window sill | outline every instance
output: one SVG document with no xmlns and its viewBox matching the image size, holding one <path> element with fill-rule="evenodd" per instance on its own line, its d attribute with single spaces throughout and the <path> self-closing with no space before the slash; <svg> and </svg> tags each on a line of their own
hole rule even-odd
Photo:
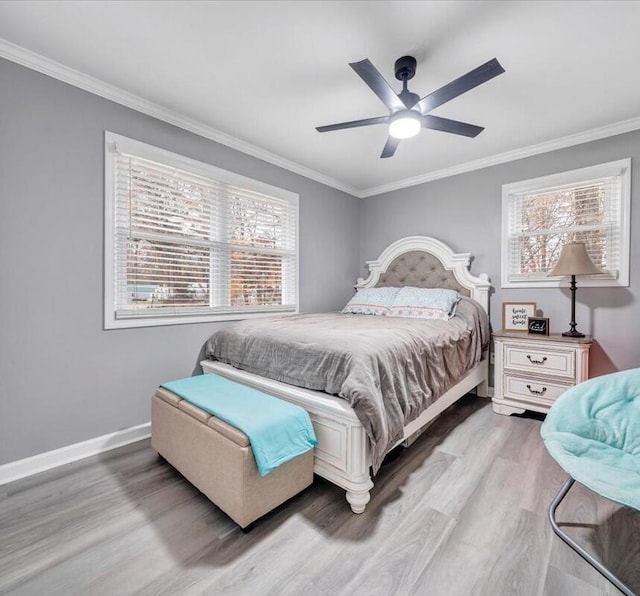
<svg viewBox="0 0 640 596">
<path fill-rule="evenodd" d="M 570 282 L 570 278 L 565 278 L 559 279 L 549 278 L 551 279 L 534 280 L 505 281 L 501 283 L 501 288 L 507 289 L 526 288 L 530 289 L 535 288 L 562 288 L 569 287 Z M 589 276 L 582 276 L 578 275 L 576 278 L 576 284 L 578 288 L 595 287 L 608 287 L 612 288 L 619 287 L 629 287 L 629 280 L 625 278 L 614 278 L 609 276 L 598 278 L 593 278 Z"/>
<path fill-rule="evenodd" d="M 229 313 L 198 315 L 192 315 L 156 317 L 133 317 L 117 318 L 111 317 L 105 318 L 104 327 L 105 330 L 164 326 L 190 324 L 215 323 L 257 318 L 261 318 L 278 315 L 290 315 L 299 313 L 299 308 L 289 310 L 280 310 L 268 312 L 255 312 Z"/>
</svg>

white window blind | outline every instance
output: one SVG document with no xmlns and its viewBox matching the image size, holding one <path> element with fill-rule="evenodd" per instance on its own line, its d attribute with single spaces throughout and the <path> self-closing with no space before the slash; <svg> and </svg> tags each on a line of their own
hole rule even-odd
<svg viewBox="0 0 640 596">
<path fill-rule="evenodd" d="M 629 209 L 629 181 L 630 159 L 503 186 L 503 268 L 502 275 L 503 287 L 527 287 L 545 285 L 558 285 L 558 279 L 550 278 L 547 273 L 554 268 L 563 245 L 568 242 L 584 242 L 594 264 L 605 272 L 589 281 L 581 280 L 581 285 L 628 285 Z"/>
<path fill-rule="evenodd" d="M 107 275 L 111 276 L 109 308 L 105 318 L 116 327 L 244 317 L 254 313 L 293 312 L 297 311 L 297 195 L 197 162 L 111 134 L 107 139 L 109 187 L 110 246 L 111 260 Z"/>
</svg>

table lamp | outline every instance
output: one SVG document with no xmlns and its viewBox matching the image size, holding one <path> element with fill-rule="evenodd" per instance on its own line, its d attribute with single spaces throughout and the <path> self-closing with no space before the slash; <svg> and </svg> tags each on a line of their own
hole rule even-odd
<svg viewBox="0 0 640 596">
<path fill-rule="evenodd" d="M 604 273 L 594 265 L 587 252 L 585 243 L 581 242 L 564 243 L 556 266 L 548 275 L 555 276 L 571 275 L 570 287 L 571 293 L 571 315 L 570 330 L 562 333 L 562 336 L 580 338 L 586 335 L 576 330 L 577 323 L 575 321 L 575 309 L 576 275 L 590 275 Z"/>
</svg>

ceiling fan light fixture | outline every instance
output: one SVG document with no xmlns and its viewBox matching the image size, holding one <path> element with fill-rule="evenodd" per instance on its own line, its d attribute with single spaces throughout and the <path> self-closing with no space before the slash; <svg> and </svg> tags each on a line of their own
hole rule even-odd
<svg viewBox="0 0 640 596">
<path fill-rule="evenodd" d="M 389 127 L 389 135 L 397 139 L 407 139 L 416 136 L 420 131 L 422 127 L 421 116 L 415 110 L 404 110 L 397 112 L 391 117 Z"/>
</svg>

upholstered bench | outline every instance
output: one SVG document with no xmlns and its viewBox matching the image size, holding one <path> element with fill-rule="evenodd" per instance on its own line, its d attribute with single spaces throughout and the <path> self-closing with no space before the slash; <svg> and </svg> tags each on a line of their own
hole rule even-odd
<svg viewBox="0 0 640 596">
<path fill-rule="evenodd" d="M 159 387 L 152 398 L 152 447 L 217 506 L 243 528 L 295 495 L 311 484 L 313 480 L 313 449 L 285 463 L 265 476 L 259 474 L 248 437 L 243 432 L 165 389 Z"/>
</svg>

